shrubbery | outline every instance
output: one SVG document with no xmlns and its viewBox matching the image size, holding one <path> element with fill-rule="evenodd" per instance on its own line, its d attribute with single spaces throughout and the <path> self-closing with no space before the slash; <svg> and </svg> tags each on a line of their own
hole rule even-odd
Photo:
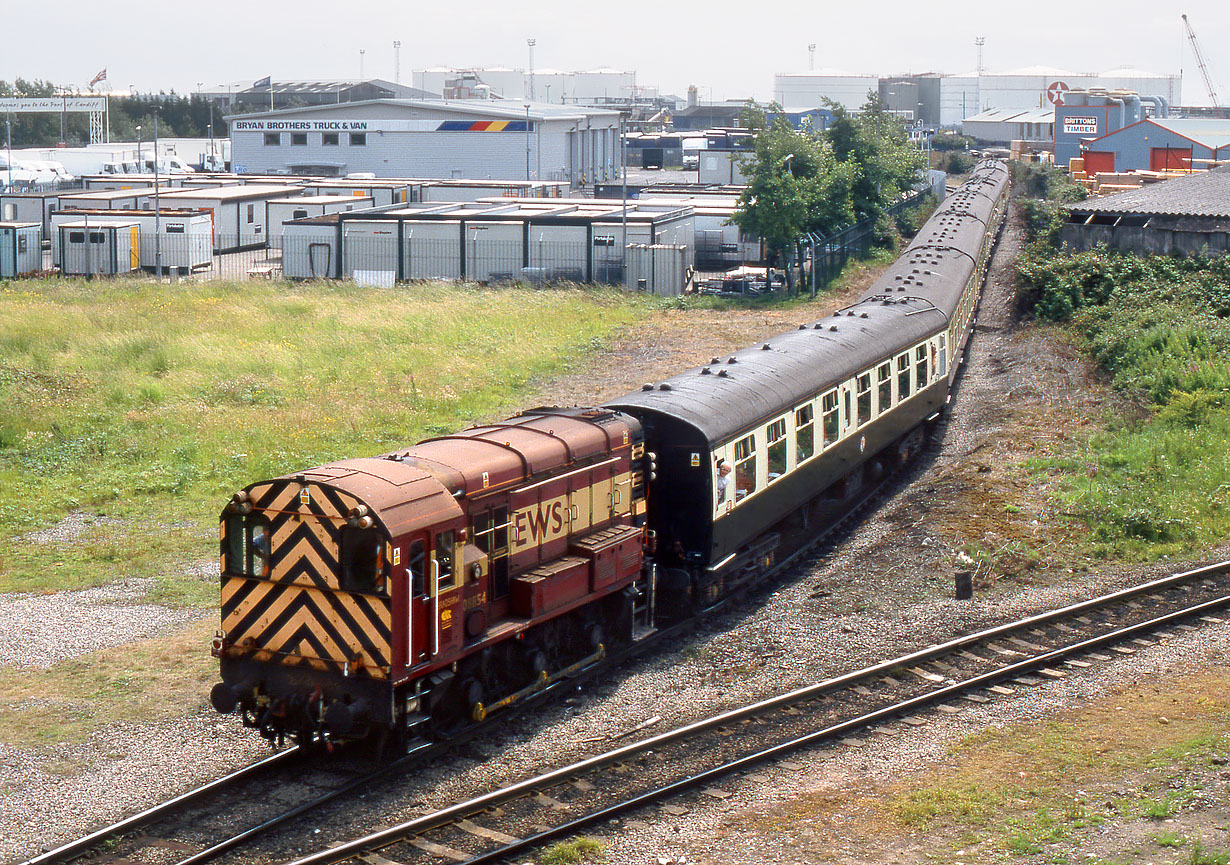
<svg viewBox="0 0 1230 865">
<path fill-rule="evenodd" d="M 1230 257 L 1139 257 L 1102 248 L 1069 256 L 1039 241 L 1018 262 L 1020 297 L 1025 310 L 1043 319 L 1068 322 L 1074 336 L 1122 396 L 1124 406 L 1134 403 L 1146 409 L 1113 416 L 1108 430 L 1091 440 L 1088 455 L 1053 460 L 1045 466 L 1063 470 L 1065 510 L 1084 518 L 1100 551 L 1147 557 L 1222 542 L 1230 532 L 1227 492 L 1230 488 L 1230 463 L 1225 446 L 1230 422 Z"/>
</svg>

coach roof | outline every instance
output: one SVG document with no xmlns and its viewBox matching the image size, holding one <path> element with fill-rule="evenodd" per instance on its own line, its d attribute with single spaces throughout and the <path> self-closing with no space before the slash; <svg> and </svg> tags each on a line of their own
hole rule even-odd
<svg viewBox="0 0 1230 865">
<path fill-rule="evenodd" d="M 806 401 L 826 389 L 945 328 L 948 318 L 927 300 L 907 295 L 899 299 L 868 299 L 827 318 L 774 337 L 759 347 L 746 349 L 607 403 L 609 407 L 636 413 L 644 410 L 679 419 L 699 430 L 712 445 L 727 441 Z"/>
</svg>

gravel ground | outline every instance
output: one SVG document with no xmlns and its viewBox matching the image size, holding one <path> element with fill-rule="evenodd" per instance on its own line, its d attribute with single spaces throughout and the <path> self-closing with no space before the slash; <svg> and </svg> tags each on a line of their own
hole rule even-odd
<svg viewBox="0 0 1230 865">
<path fill-rule="evenodd" d="M 1089 374 L 1030 335 L 1012 330 L 1004 263 L 1020 243 L 1014 229 L 1002 243 L 946 438 L 915 476 L 829 556 L 753 602 L 713 620 L 699 634 L 612 676 L 609 683 L 491 730 L 444 765 L 424 771 L 395 794 L 369 796 L 360 816 L 333 820 L 302 849 L 317 849 L 346 828 L 383 826 L 541 769 L 544 752 L 560 764 L 603 749 L 596 737 L 618 736 L 656 715 L 664 718 L 650 733 L 994 622 L 1174 571 L 1174 567 L 1047 572 L 1045 585 L 1002 583 L 962 604 L 951 600 L 952 571 L 961 538 L 926 518 L 947 508 L 977 471 L 969 465 L 1018 438 L 1013 405 L 1076 402 Z M 987 724 L 1040 715 L 1081 701 L 1115 683 L 1226 661 L 1226 630 L 1220 629 L 1165 643 L 1074 677 L 905 733 L 891 731 L 858 748 L 837 748 L 798 758 L 799 769 L 768 768 L 754 779 L 726 786 L 733 796 L 721 802 L 688 801 L 686 816 L 644 813 L 609 834 L 608 863 L 780 861 L 818 861 L 807 839 L 743 831 L 743 827 L 798 795 L 903 776 L 937 759 L 954 737 Z M 80 832 L 266 752 L 262 742 L 201 708 L 176 725 L 139 725 L 106 731 L 83 745 L 42 754 L 1 752 L 0 785 L 7 799 L 0 821 L 0 848 L 23 853 Z M 743 313 L 681 312 L 622 342 L 598 366 L 545 387 L 544 399 L 564 404 L 614 396 L 649 381 L 823 314 L 821 309 Z M 119 791 L 119 800 L 98 795 L 98 790 Z M 0 605 L 0 623 L 10 622 L 7 606 Z M 858 285 L 829 304 L 842 305 Z M 892 854 L 909 854 L 908 838 Z"/>
</svg>

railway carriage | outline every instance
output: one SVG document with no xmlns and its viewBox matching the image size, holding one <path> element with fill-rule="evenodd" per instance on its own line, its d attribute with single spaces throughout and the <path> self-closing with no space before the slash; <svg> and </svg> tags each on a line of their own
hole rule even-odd
<svg viewBox="0 0 1230 865">
<path fill-rule="evenodd" d="M 970 330 L 992 245 L 1007 208 L 1007 169 L 1002 163 L 985 161 L 924 225 L 907 250 L 857 302 L 831 316 L 595 408 L 539 409 L 374 458 L 343 461 L 252 485 L 235 494 L 221 521 L 222 625 L 213 645 L 223 673 L 210 701 L 271 738 L 355 738 L 375 733 L 402 739 L 448 731 L 600 660 L 612 645 L 629 643 L 728 597 L 814 534 L 813 525 L 847 513 L 873 479 L 920 447 L 926 426 L 945 406 Z"/>
</svg>

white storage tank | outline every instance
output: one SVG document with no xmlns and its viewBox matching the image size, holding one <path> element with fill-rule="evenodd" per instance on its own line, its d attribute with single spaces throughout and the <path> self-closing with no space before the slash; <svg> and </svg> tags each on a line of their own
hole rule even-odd
<svg viewBox="0 0 1230 865">
<path fill-rule="evenodd" d="M 135 271 L 139 266 L 139 227 L 136 221 L 123 222 L 115 221 L 102 224 L 85 220 L 61 223 L 58 227 L 58 236 L 62 259 L 61 272 L 66 275 L 113 275 Z"/>
<path fill-rule="evenodd" d="M 40 240 L 41 226 L 34 222 L 0 222 L 0 278 L 10 278 L 30 274 L 41 270 L 42 260 L 42 253 Z"/>
</svg>

